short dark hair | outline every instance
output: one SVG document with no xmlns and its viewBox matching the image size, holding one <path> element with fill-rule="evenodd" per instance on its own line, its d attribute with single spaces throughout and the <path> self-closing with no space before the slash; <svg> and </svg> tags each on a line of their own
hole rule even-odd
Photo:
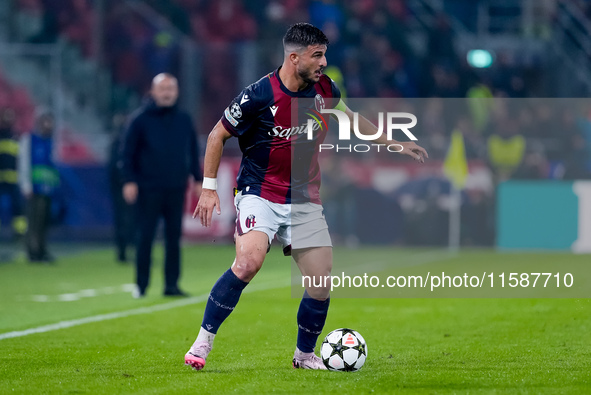
<svg viewBox="0 0 591 395">
<path fill-rule="evenodd" d="M 297 23 L 289 27 L 283 39 L 284 48 L 290 45 L 306 48 L 311 45 L 329 45 L 329 41 L 325 34 L 318 28 L 308 23 Z"/>
</svg>

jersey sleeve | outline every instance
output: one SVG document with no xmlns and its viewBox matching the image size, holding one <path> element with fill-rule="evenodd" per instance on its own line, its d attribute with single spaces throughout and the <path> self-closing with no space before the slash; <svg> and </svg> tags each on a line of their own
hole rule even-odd
<svg viewBox="0 0 591 395">
<path fill-rule="evenodd" d="M 334 109 L 338 109 L 340 110 L 342 108 L 338 108 L 343 104 L 341 100 L 341 92 L 339 88 L 336 84 L 331 78 L 327 76 L 328 79 L 330 83 L 331 92 L 331 96 L 330 100 L 327 101 L 327 107 L 330 108 Z"/>
<path fill-rule="evenodd" d="M 257 118 L 260 108 L 260 101 L 256 94 L 253 85 L 251 85 L 246 88 L 235 98 L 232 101 L 224 111 L 221 121 L 227 131 L 236 137 L 242 136 L 245 132 L 249 130 L 252 125 Z"/>
<path fill-rule="evenodd" d="M 341 92 L 340 90 L 334 81 L 331 78 L 330 83 L 331 81 L 332 95 L 333 101 L 335 104 L 339 102 L 341 98 Z"/>
</svg>

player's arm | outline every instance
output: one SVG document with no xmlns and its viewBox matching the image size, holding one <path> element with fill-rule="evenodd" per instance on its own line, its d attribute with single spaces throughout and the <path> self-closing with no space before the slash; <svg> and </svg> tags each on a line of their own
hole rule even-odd
<svg viewBox="0 0 591 395">
<path fill-rule="evenodd" d="M 211 225 L 213 211 L 215 207 L 217 215 L 221 215 L 220 202 L 216 189 L 217 185 L 217 175 L 223 151 L 223 147 L 225 143 L 232 135 L 226 130 L 221 121 L 218 122 L 208 136 L 204 161 L 204 181 L 202 187 L 202 192 L 192 218 L 199 216 L 202 225 L 208 227 Z"/>
<path fill-rule="evenodd" d="M 121 171 L 123 183 L 123 197 L 127 204 L 133 204 L 136 202 L 138 193 L 137 175 L 134 169 L 134 164 L 139 143 L 141 132 L 141 127 L 139 117 L 142 115 L 138 113 L 138 115 L 134 116 L 128 125 L 125 133 L 123 142 L 119 154 L 122 161 L 122 167 Z"/>
<path fill-rule="evenodd" d="M 375 143 L 388 145 L 393 144 L 399 144 L 402 148 L 401 154 L 408 155 L 422 163 L 424 163 L 425 158 L 428 158 L 428 153 L 424 148 L 418 145 L 414 141 L 402 142 L 394 140 L 388 140 L 385 133 L 378 138 L 374 140 Z M 360 114 L 358 114 L 358 120 L 359 132 L 365 135 L 375 135 L 378 129 L 376 125 L 375 125 L 366 118 Z M 353 117 L 354 115 L 350 108 L 341 100 L 335 108 L 336 109 L 345 112 L 353 126 Z"/>
</svg>

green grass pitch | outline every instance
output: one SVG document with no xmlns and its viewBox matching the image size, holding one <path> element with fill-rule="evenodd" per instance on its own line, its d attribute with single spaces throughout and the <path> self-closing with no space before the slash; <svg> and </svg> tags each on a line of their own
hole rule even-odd
<svg viewBox="0 0 591 395">
<path fill-rule="evenodd" d="M 591 393 L 591 299 L 461 299 L 457 298 L 391 299 L 333 298 L 323 336 L 338 327 L 351 327 L 364 335 L 368 345 L 368 359 L 362 370 L 354 373 L 293 370 L 291 364 L 297 327 L 295 320 L 299 300 L 290 296 L 290 260 L 281 257 L 279 248 L 273 248 L 259 274 L 247 289 L 235 311 L 219 331 L 214 348 L 203 371 L 196 372 L 183 365 L 183 356 L 196 337 L 205 304 L 205 297 L 216 279 L 230 265 L 234 254 L 232 246 L 191 246 L 184 249 L 182 287 L 193 295 L 193 299 L 169 299 L 162 297 L 161 248 L 155 251 L 152 283 L 145 300 L 133 300 L 121 285 L 133 282 L 133 267 L 114 263 L 112 250 L 92 250 L 63 257 L 55 267 L 36 266 L 21 262 L 0 265 L 0 394 L 72 394 L 161 393 L 165 394 L 208 393 L 297 393 L 506 394 L 578 394 Z M 372 254 L 400 261 L 413 260 L 422 251 L 407 249 L 392 249 L 390 254 L 378 249 L 335 250 L 335 260 L 362 262 L 372 259 Z M 461 262 L 515 258 L 535 262 L 549 254 L 501 254 L 488 250 L 460 252 L 454 259 Z M 96 321 L 59 329 L 3 339 L 2 334 L 98 316 Z M 588 256 L 555 254 L 561 260 L 588 260 Z"/>
</svg>

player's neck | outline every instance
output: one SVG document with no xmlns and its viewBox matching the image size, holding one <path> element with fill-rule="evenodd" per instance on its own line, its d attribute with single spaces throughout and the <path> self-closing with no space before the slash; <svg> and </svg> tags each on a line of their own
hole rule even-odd
<svg viewBox="0 0 591 395">
<path fill-rule="evenodd" d="M 305 89 L 309 86 L 294 70 L 292 71 L 284 64 L 279 70 L 279 77 L 284 86 L 289 90 L 293 92 L 297 92 Z"/>
</svg>

